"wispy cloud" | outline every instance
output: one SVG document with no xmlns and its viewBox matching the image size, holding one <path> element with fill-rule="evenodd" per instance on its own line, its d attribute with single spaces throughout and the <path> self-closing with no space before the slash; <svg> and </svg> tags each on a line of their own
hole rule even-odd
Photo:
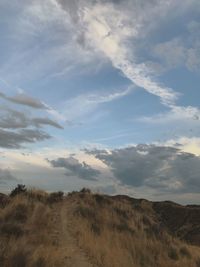
<svg viewBox="0 0 200 267">
<path fill-rule="evenodd" d="M 8 96 L 5 94 L 1 92 L 0 93 L 0 97 L 4 99 L 13 103 L 22 105 L 37 109 L 48 109 L 48 107 L 45 103 L 40 101 L 40 100 L 27 95 L 25 93 L 21 93 L 14 96 Z"/>
<path fill-rule="evenodd" d="M 68 121 L 80 119 L 86 118 L 84 117 L 89 114 L 102 104 L 111 102 L 121 98 L 129 94 L 134 90 L 134 86 L 132 86 L 132 85 L 127 87 L 127 88 L 120 91 L 119 90 L 115 91 L 98 93 L 99 92 L 93 93 L 87 93 L 79 95 L 66 101 L 62 108 L 61 115 Z"/>
<path fill-rule="evenodd" d="M 191 114 L 191 107 L 181 107 L 177 106 L 176 101 L 180 95 L 172 88 L 167 87 L 153 78 L 151 69 L 149 69 L 149 65 L 144 62 L 138 64 L 134 52 L 135 48 L 132 44 L 142 36 L 143 36 L 144 26 L 150 23 L 152 26 L 154 22 L 153 17 L 155 14 L 155 9 L 160 12 L 158 16 L 169 14 L 173 7 L 178 6 L 178 2 L 169 1 L 165 3 L 162 1 L 156 1 L 156 6 L 150 3 L 144 5 L 145 11 L 144 13 L 138 12 L 133 20 L 130 20 L 130 14 L 128 10 L 122 10 L 120 6 L 111 1 L 104 3 L 99 2 L 95 4 L 92 2 L 86 3 L 83 1 L 79 1 L 73 6 L 72 19 L 76 17 L 76 23 L 81 30 L 84 37 L 85 42 L 89 43 L 91 48 L 92 48 L 96 51 L 101 51 L 103 55 L 107 57 L 112 63 L 114 67 L 118 69 L 135 85 L 160 98 L 162 104 L 163 104 L 169 108 L 171 113 L 177 113 L 178 109 L 182 109 L 189 118 L 194 118 L 193 111 Z M 177 56 L 171 55 L 171 59 L 177 62 L 181 60 L 180 58 L 184 57 L 184 48 L 176 45 L 176 49 L 172 51 Z M 184 13 L 184 9 L 190 5 L 188 1 L 187 1 L 181 9 Z M 135 9 L 139 11 L 141 7 L 135 3 Z M 68 6 L 63 4 L 66 11 Z M 192 52 L 190 49 L 190 55 Z M 195 2 L 190 4 L 195 4 Z"/>
</svg>

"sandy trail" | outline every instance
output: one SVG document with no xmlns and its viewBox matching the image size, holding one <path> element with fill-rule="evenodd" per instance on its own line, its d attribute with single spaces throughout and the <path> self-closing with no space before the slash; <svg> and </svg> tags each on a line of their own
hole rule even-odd
<svg viewBox="0 0 200 267">
<path fill-rule="evenodd" d="M 72 222 L 70 221 L 69 210 L 69 205 L 70 204 L 65 201 L 62 203 L 60 203 L 53 208 L 54 210 L 53 215 L 54 213 L 54 219 L 56 230 L 55 228 L 54 237 L 54 242 L 58 247 L 61 253 L 63 260 L 63 267 L 97 267 L 97 266 L 91 263 L 90 260 L 82 249 L 79 248 L 75 239 L 71 232 L 72 227 Z"/>
</svg>

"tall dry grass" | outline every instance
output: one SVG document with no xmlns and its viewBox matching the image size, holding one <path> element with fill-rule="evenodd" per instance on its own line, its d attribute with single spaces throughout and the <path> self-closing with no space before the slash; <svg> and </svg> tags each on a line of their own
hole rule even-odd
<svg viewBox="0 0 200 267">
<path fill-rule="evenodd" d="M 62 192 L 48 194 L 39 190 L 32 189 L 23 193 L 7 199 L 0 207 L 0 267 L 65 267 L 63 260 L 66 251 L 59 239 L 61 237 L 55 233 L 59 231 L 62 236 L 62 230 L 59 223 L 62 217 L 57 217 L 60 211 L 64 210 L 67 217 L 69 231 L 73 235 L 78 247 L 83 250 L 94 265 L 100 267 L 200 267 L 200 248 L 189 245 L 169 234 L 166 230 L 159 222 L 153 210 L 151 202 L 146 201 L 130 202 L 126 197 L 114 198 L 102 195 L 95 194 L 91 194 L 89 190 L 83 190 L 82 192 L 72 193 L 63 198 Z"/>
<path fill-rule="evenodd" d="M 48 202 L 49 195 L 42 191 L 32 189 L 24 194 L 20 194 L 12 198 L 4 208 L 0 208 L 0 266 L 5 267 L 51 267 L 62 266 L 58 249 L 52 242 L 51 234 L 54 230 L 52 209 Z"/>
<path fill-rule="evenodd" d="M 74 235 L 78 241 L 78 245 L 85 250 L 96 265 L 102 267 L 180 267 L 199 267 L 200 248 L 191 246 L 169 235 L 156 220 L 150 202 L 144 201 L 135 206 L 125 199 L 115 200 L 105 196 L 99 195 L 95 195 L 88 193 L 79 193 L 71 196 L 71 207 L 73 207 L 70 217 L 72 221 Z"/>
</svg>

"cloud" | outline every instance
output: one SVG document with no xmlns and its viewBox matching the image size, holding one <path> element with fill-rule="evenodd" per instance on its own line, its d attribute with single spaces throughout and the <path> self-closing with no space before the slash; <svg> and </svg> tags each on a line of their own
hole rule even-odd
<svg viewBox="0 0 200 267">
<path fill-rule="evenodd" d="M 153 53 L 157 58 L 161 60 L 161 63 L 165 65 L 167 71 L 174 68 L 185 66 L 189 71 L 199 71 L 200 65 L 200 61 L 198 56 L 200 52 L 200 30 L 199 32 L 200 23 L 196 21 L 191 21 L 188 25 L 186 30 L 188 35 L 183 34 L 177 37 L 175 37 L 167 41 L 160 43 L 156 44 L 153 48 Z"/>
<path fill-rule="evenodd" d="M 185 107 L 181 106 L 172 106 L 170 111 L 164 113 L 158 114 L 151 116 L 145 116 L 137 119 L 138 121 L 150 123 L 155 124 L 164 124 L 174 122 L 186 122 L 188 126 L 188 122 L 198 122 L 200 118 L 200 109 L 190 106 Z"/>
<path fill-rule="evenodd" d="M 184 41 L 179 38 L 175 38 L 171 40 L 166 42 L 157 44 L 153 49 L 155 55 L 161 59 L 164 60 L 166 65 L 170 68 L 171 68 L 183 65 L 182 64 L 186 59 L 186 55 L 187 51 L 185 47 L 184 46 Z"/>
<path fill-rule="evenodd" d="M 32 118 L 29 114 L 29 116 L 23 112 L 15 110 L 8 108 L 1 108 L 0 111 L 1 111 L 0 124 L 0 128 L 9 129 L 20 129 L 24 128 L 33 127 L 39 128 L 47 125 L 52 126 L 59 129 L 63 129 L 63 127 L 56 122 L 46 117 L 34 117 Z"/>
<path fill-rule="evenodd" d="M 153 81 L 146 71 L 146 66 L 143 64 L 137 64 L 129 59 L 129 47 L 126 46 L 126 41 L 131 38 L 137 38 L 138 34 L 138 31 L 141 26 L 137 24 L 134 26 L 129 19 L 128 22 L 126 15 L 116 9 L 113 5 L 109 4 L 105 5 L 98 4 L 84 9 L 82 15 L 82 21 L 85 25 L 85 34 L 94 46 L 105 54 L 111 61 L 114 67 L 121 70 L 127 78 L 131 80 L 136 86 L 143 88 L 150 93 L 160 97 L 162 103 L 167 104 L 173 104 L 177 97 L 177 94 L 170 88 L 164 87 Z"/>
<path fill-rule="evenodd" d="M 0 147 L 7 148 L 12 148 L 17 149 L 23 147 L 21 146 L 27 143 L 34 143 L 39 141 L 43 141 L 50 138 L 51 136 L 45 132 L 37 129 L 23 129 L 16 132 L 17 131 L 11 131 L 0 129 Z"/>
<path fill-rule="evenodd" d="M 123 1 L 89 1 L 79 0 L 70 5 L 69 1 L 58 1 L 66 12 L 71 16 L 75 29 L 74 34 L 82 36 L 78 41 L 82 40 L 82 44 L 83 48 L 88 47 L 96 53 L 102 53 L 103 56 L 110 60 L 113 66 L 118 69 L 135 85 L 160 98 L 161 103 L 168 107 L 173 114 L 175 109 L 182 109 L 186 112 L 188 110 L 187 117 L 190 113 L 190 107 L 181 107 L 177 106 L 176 102 L 180 94 L 176 92 L 173 88 L 168 87 L 159 82 L 153 75 L 156 71 L 151 69 L 157 67 L 161 68 L 161 64 L 154 62 L 139 62 L 137 53 L 141 40 L 145 40 L 156 28 L 157 32 L 159 28 L 159 22 L 168 21 L 172 15 L 174 10 L 179 10 L 179 16 L 184 16 L 186 10 L 195 10 L 198 5 L 198 1 L 185 1 L 183 5 L 179 0 L 175 1 L 163 1 L 159 0 L 147 1 L 125 1 L 125 5 Z M 163 56 L 168 65 L 174 66 L 186 62 L 188 68 L 198 68 L 199 39 L 197 38 L 192 46 L 188 49 L 184 44 L 185 37 L 181 38 L 178 37 L 170 40 L 165 43 L 157 44 L 154 49 L 158 57 Z M 195 32 L 198 26 L 194 21 L 188 30 L 194 34 L 191 34 L 188 43 L 192 40 L 191 36 L 195 37 Z M 193 120 L 193 116 L 188 118 Z"/>
<path fill-rule="evenodd" d="M 200 188 L 200 182 L 199 178 L 200 168 L 200 157 L 190 153 L 184 152 L 176 147 L 171 147 L 155 145 L 148 145 L 144 144 L 125 148 L 110 150 L 112 151 L 100 150 L 85 151 L 88 153 L 93 155 L 104 163 L 110 168 L 114 175 L 123 185 L 127 185 L 135 187 L 143 187 L 143 186 L 156 189 L 160 192 L 184 192 L 188 193 L 195 192 L 199 192 Z"/>
<path fill-rule="evenodd" d="M 41 128 L 44 128 L 44 126 L 51 126 L 59 129 L 63 129 L 63 127 L 55 121 L 49 118 L 45 117 L 32 117 L 28 110 L 24 111 L 15 110 L 11 108 L 7 107 L 1 107 L 0 110 L 1 114 L 0 119 L 0 147 L 9 148 L 19 148 L 26 143 L 33 143 L 47 139 L 51 137 L 49 134 L 44 131 L 41 131 Z"/>
<path fill-rule="evenodd" d="M 72 120 L 81 118 L 89 114 L 94 110 L 100 105 L 102 104 L 111 102 L 121 98 L 129 94 L 134 90 L 132 85 L 127 87 L 127 88 L 120 91 L 115 91 L 103 93 L 87 93 L 79 95 L 66 101 L 64 105 L 63 112 L 64 117 L 67 118 L 66 122 Z"/>
<path fill-rule="evenodd" d="M 43 125 L 47 125 L 52 126 L 59 129 L 63 129 L 63 127 L 56 122 L 48 118 L 33 118 L 32 120 L 33 124 L 34 124 L 39 127 Z"/>
<path fill-rule="evenodd" d="M 66 176 L 67 175 L 71 175 L 80 178 L 80 179 L 89 180 L 95 181 L 97 176 L 100 174 L 100 171 L 94 169 L 90 166 L 84 162 L 80 163 L 77 159 L 72 156 L 71 156 L 67 158 L 59 158 L 55 160 L 48 160 L 48 161 L 53 167 L 58 168 L 63 168 L 67 170 Z"/>
<path fill-rule="evenodd" d="M 6 95 L 5 94 L 0 92 L 0 97 L 13 103 L 22 105 L 37 109 L 48 109 L 48 106 L 44 103 L 39 100 L 29 96 L 23 93 L 21 93 L 11 97 Z"/>
</svg>

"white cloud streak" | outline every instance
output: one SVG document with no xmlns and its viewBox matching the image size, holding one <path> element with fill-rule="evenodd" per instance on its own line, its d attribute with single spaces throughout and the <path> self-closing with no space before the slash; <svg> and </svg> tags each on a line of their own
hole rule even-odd
<svg viewBox="0 0 200 267">
<path fill-rule="evenodd" d="M 125 17 L 122 13 L 115 10 L 113 5 L 109 4 L 104 6 L 99 4 L 94 6 L 90 8 L 86 8 L 83 12 L 82 19 L 85 25 L 86 29 L 86 35 L 89 40 L 110 59 L 114 67 L 121 70 L 127 78 L 131 80 L 136 86 L 143 88 L 148 92 L 157 96 L 161 99 L 162 103 L 166 105 L 173 105 L 177 97 L 177 93 L 170 88 L 165 87 L 160 85 L 152 80 L 148 75 L 145 70 L 145 65 L 139 65 L 129 60 L 129 50 L 125 44 L 126 40 L 131 37 L 132 38 L 137 37 L 138 31 L 137 26 L 133 29 L 123 24 Z M 113 22 L 109 17 L 114 17 Z M 118 22 L 116 27 L 116 21 Z"/>
</svg>

